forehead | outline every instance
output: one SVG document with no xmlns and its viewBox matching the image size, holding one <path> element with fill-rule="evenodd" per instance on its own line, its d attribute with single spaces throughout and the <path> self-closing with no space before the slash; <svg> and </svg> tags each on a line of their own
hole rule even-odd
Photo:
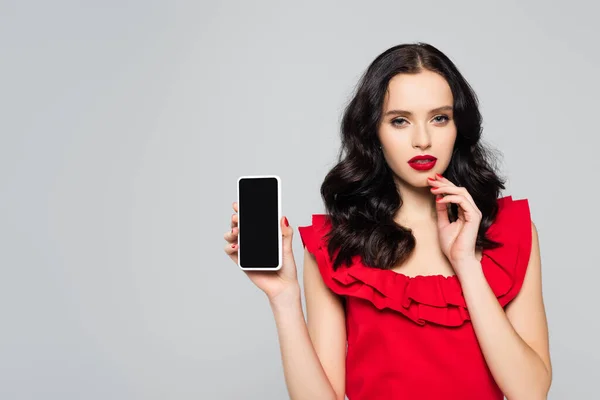
<svg viewBox="0 0 600 400">
<path fill-rule="evenodd" d="M 411 111 L 426 111 L 444 105 L 453 105 L 453 96 L 449 85 L 445 78 L 438 74 L 430 71 L 425 70 L 416 74 L 399 74 L 395 76 L 390 80 L 384 102 L 384 110 L 397 109 L 401 109 Z"/>
</svg>

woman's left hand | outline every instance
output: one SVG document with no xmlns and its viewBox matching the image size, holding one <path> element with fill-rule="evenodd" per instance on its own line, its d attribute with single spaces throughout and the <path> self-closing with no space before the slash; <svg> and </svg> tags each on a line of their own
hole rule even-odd
<svg viewBox="0 0 600 400">
<path fill-rule="evenodd" d="M 438 233 L 441 247 L 443 252 L 451 263 L 457 274 L 461 272 L 456 270 L 462 265 L 469 263 L 474 260 L 477 260 L 475 252 L 475 246 L 480 224 L 482 217 L 482 213 L 477 207 L 472 197 L 464 187 L 459 187 L 447 179 L 436 173 L 436 179 L 428 178 L 429 183 L 432 187 L 430 191 L 436 195 L 436 202 L 438 226 Z M 447 206 L 450 202 L 458 205 L 458 218 L 455 222 L 450 222 L 448 217 Z"/>
</svg>

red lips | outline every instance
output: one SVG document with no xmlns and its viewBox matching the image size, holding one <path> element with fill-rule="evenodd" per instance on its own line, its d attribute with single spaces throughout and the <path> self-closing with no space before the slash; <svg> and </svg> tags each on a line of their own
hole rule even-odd
<svg viewBox="0 0 600 400">
<path fill-rule="evenodd" d="M 437 159 L 436 157 L 429 155 L 419 155 L 412 158 L 408 161 L 409 164 L 413 169 L 422 171 L 431 169 L 435 166 Z"/>
</svg>

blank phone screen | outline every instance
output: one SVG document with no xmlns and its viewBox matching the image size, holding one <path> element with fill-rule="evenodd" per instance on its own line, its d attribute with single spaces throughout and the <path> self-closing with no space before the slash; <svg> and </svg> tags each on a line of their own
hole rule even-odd
<svg viewBox="0 0 600 400">
<path fill-rule="evenodd" d="M 242 268 L 277 268 L 279 263 L 279 244 L 278 179 L 269 177 L 263 178 L 243 178 L 239 180 L 238 205 L 239 237 L 240 257 L 239 261 Z"/>
</svg>

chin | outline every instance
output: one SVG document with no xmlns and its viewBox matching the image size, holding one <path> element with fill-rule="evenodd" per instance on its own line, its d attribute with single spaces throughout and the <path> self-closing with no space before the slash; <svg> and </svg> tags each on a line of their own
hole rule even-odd
<svg viewBox="0 0 600 400">
<path fill-rule="evenodd" d="M 433 168 L 429 170 L 418 171 L 410 167 L 406 169 L 400 170 L 396 175 L 398 179 L 407 185 L 411 186 L 415 188 L 425 188 L 430 186 L 427 179 L 435 177 L 436 173 L 442 174 L 442 172 L 439 172 L 439 168 Z"/>
<path fill-rule="evenodd" d="M 399 180 L 403 182 L 406 185 L 410 186 L 414 188 L 425 188 L 430 186 L 427 181 L 427 177 L 433 177 L 435 174 L 435 172 L 426 174 L 422 172 L 419 174 L 420 176 L 415 177 L 413 172 L 409 172 L 410 176 L 398 176 Z M 426 172 L 432 172 L 430 171 L 423 171 Z"/>
<path fill-rule="evenodd" d="M 412 181 L 414 182 L 416 186 L 423 187 L 429 186 L 427 179 L 430 178 L 435 178 L 436 173 L 439 173 L 434 169 L 430 169 L 432 170 L 422 171 L 416 171 L 412 170 L 411 172 L 413 176 L 411 180 Z"/>
</svg>

